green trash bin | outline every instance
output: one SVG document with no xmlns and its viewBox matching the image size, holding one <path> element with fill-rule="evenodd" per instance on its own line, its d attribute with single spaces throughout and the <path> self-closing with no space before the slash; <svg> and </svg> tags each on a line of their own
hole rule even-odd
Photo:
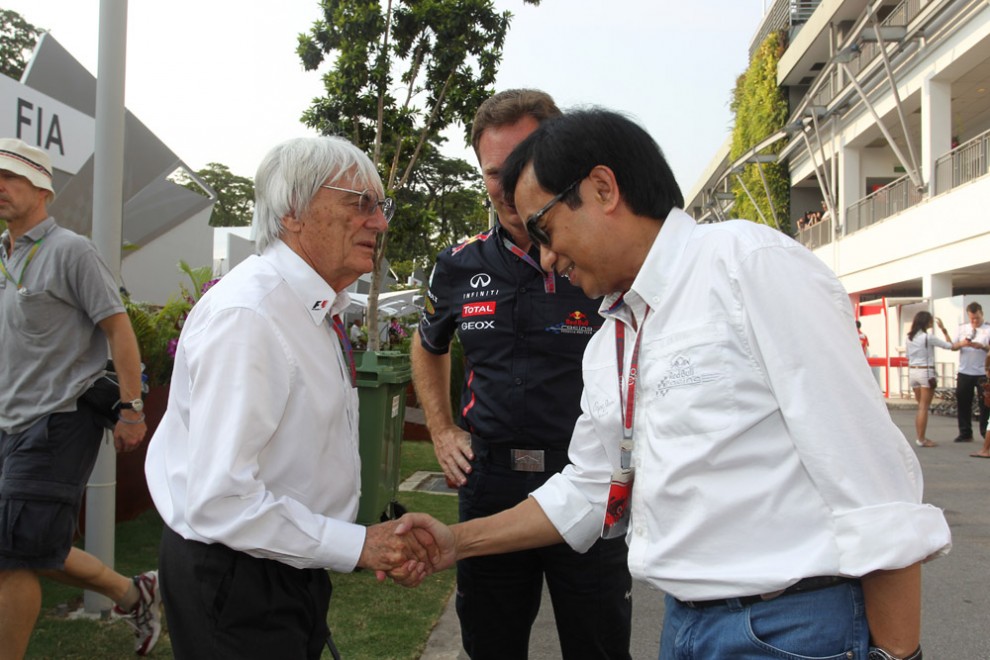
<svg viewBox="0 0 990 660">
<path fill-rule="evenodd" d="M 404 423 L 406 388 L 411 379 L 411 367 L 408 354 L 395 351 L 359 351 L 354 354 L 356 366 L 359 401 L 359 451 L 362 463 L 361 474 L 362 491 L 357 518 L 359 524 L 369 525 L 400 516 L 403 511 L 396 501 L 400 472 L 400 452 Z"/>
</svg>

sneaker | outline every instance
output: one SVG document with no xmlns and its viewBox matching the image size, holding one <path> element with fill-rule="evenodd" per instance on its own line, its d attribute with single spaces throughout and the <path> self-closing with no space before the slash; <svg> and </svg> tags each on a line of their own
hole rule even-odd
<svg viewBox="0 0 990 660">
<path fill-rule="evenodd" d="M 157 571 L 149 571 L 132 578 L 139 593 L 139 599 L 136 605 L 129 611 L 124 611 L 118 606 L 114 606 L 114 612 L 130 625 L 134 629 L 135 639 L 135 651 L 138 656 L 147 656 L 157 643 L 161 632 L 161 610 L 162 606 Z"/>
</svg>

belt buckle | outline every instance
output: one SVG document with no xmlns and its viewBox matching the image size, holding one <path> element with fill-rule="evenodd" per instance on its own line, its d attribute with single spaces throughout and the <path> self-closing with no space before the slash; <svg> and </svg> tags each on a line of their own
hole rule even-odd
<svg viewBox="0 0 990 660">
<path fill-rule="evenodd" d="M 512 471 L 535 472 L 545 472 L 545 465 L 544 450 L 540 449 L 510 449 L 511 467 Z"/>
</svg>

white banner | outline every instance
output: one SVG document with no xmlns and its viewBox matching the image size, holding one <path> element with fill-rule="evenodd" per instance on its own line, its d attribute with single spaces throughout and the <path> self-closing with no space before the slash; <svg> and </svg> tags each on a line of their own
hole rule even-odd
<svg viewBox="0 0 990 660">
<path fill-rule="evenodd" d="M 95 138 L 95 119 L 0 73 L 0 137 L 14 137 L 48 152 L 56 169 L 75 175 L 93 154 Z"/>
</svg>

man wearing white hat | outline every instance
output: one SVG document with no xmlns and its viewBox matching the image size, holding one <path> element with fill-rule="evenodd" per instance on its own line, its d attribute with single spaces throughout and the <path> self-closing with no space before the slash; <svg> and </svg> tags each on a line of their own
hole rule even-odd
<svg viewBox="0 0 990 660">
<path fill-rule="evenodd" d="M 0 362 L 0 522 L 0 658 L 22 658 L 41 607 L 40 575 L 106 595 L 118 605 L 115 609 L 136 627 L 136 652 L 144 656 L 156 642 L 160 629 L 160 598 L 154 570 L 131 579 L 118 574 L 95 557 L 71 546 L 84 488 L 95 463 L 103 435 L 103 419 L 93 408 L 77 402 L 104 375 L 108 344 L 119 378 L 119 419 L 113 431 L 117 451 L 135 450 L 145 436 L 139 348 L 112 274 L 89 240 L 57 225 L 46 209 L 55 196 L 49 154 L 16 139 L 0 138 L 0 218 L 8 224 L 0 239 L 0 342 L 5 357 Z"/>
</svg>

